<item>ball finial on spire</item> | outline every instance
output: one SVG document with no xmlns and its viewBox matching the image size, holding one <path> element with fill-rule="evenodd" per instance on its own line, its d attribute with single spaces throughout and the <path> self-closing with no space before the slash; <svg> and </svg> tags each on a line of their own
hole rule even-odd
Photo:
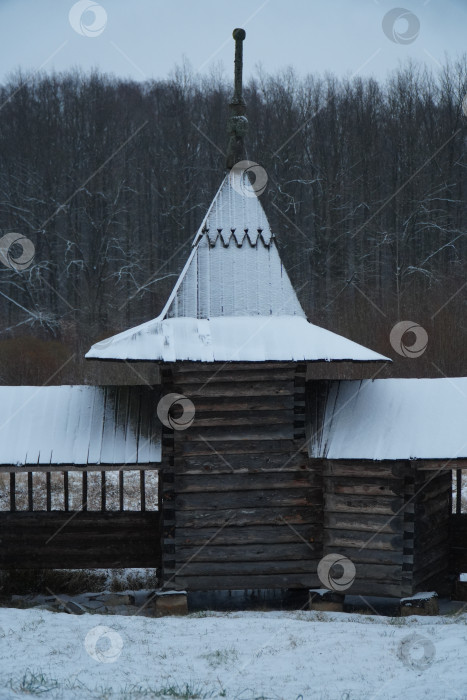
<svg viewBox="0 0 467 700">
<path fill-rule="evenodd" d="M 235 30 L 234 28 L 232 35 L 235 41 L 240 40 L 238 41 L 242 41 L 245 40 L 246 36 L 246 31 L 242 28 L 236 28 Z"/>
</svg>

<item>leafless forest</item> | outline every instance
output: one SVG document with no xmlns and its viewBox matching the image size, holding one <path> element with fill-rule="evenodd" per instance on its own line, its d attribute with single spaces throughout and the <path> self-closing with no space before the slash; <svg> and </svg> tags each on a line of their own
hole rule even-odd
<svg viewBox="0 0 467 700">
<path fill-rule="evenodd" d="M 66 382 L 93 382 L 96 370 L 81 359 L 91 343 L 156 316 L 187 257 L 191 242 L 223 175 L 230 82 L 214 72 L 209 78 L 197 78 L 184 66 L 167 81 L 136 83 L 96 74 L 16 75 L 0 89 L 0 235 L 17 231 L 35 243 L 35 261 L 23 272 L 0 265 L 0 383 L 19 383 Z M 467 236 L 466 117 L 461 106 L 467 90 L 467 57 L 433 72 L 405 63 L 384 85 L 370 79 L 339 80 L 332 76 L 298 78 L 291 69 L 274 76 L 259 74 L 245 88 L 250 127 L 246 155 L 266 169 L 269 183 L 262 200 L 278 240 L 282 256 L 310 320 L 392 357 L 395 365 L 379 376 L 433 376 L 466 374 L 466 270 Z M 401 319 L 421 324 L 430 336 L 427 351 L 417 359 L 400 358 L 389 345 L 389 331 Z"/>
</svg>

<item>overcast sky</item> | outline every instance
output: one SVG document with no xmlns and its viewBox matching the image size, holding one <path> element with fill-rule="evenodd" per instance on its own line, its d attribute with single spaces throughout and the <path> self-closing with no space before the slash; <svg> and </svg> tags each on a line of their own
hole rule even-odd
<svg viewBox="0 0 467 700">
<path fill-rule="evenodd" d="M 226 75 L 230 76 L 233 57 L 232 28 L 239 26 L 246 28 L 245 60 L 247 76 L 255 73 L 259 64 L 269 73 L 291 65 L 300 73 L 332 71 L 340 75 L 372 75 L 382 78 L 408 56 L 435 67 L 444 61 L 446 53 L 454 57 L 466 50 L 467 0 L 400 0 L 401 5 L 393 0 L 98 0 L 80 0 L 77 4 L 70 0 L 0 0 L 0 79 L 4 81 L 9 72 L 20 67 L 26 70 L 64 70 L 77 65 L 87 71 L 93 68 L 138 80 L 149 78 L 164 78 L 185 57 L 196 71 L 207 73 L 222 66 Z"/>
</svg>

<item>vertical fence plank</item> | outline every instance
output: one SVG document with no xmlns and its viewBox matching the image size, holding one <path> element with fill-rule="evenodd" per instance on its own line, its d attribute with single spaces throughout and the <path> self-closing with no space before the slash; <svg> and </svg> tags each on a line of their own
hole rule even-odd
<svg viewBox="0 0 467 700">
<path fill-rule="evenodd" d="M 462 508 L 462 470 L 457 468 L 456 473 L 456 514 L 461 514 Z"/>
<path fill-rule="evenodd" d="M 101 471 L 101 509 L 102 511 L 106 511 L 106 478 L 105 471 Z"/>
<path fill-rule="evenodd" d="M 28 511 L 32 512 L 33 510 L 33 472 L 29 471 L 27 474 L 27 478 L 28 498 Z"/>
<path fill-rule="evenodd" d="M 82 509 L 83 511 L 87 511 L 88 489 L 88 475 L 87 471 L 83 471 L 82 474 Z"/>
<path fill-rule="evenodd" d="M 10 511 L 15 512 L 16 510 L 16 482 L 15 473 L 11 471 L 10 476 Z"/>
<path fill-rule="evenodd" d="M 64 481 L 64 508 L 65 512 L 69 512 L 69 478 L 68 471 L 64 471 L 63 473 Z"/>
<path fill-rule="evenodd" d="M 124 474 L 122 469 L 120 469 L 119 472 L 119 507 L 120 511 L 124 511 Z"/>
<path fill-rule="evenodd" d="M 51 472 L 47 470 L 46 475 L 46 509 L 49 513 L 51 510 Z"/>
<path fill-rule="evenodd" d="M 142 512 L 146 510 L 146 499 L 145 476 L 145 470 L 141 470 L 140 473 L 140 509 Z"/>
</svg>

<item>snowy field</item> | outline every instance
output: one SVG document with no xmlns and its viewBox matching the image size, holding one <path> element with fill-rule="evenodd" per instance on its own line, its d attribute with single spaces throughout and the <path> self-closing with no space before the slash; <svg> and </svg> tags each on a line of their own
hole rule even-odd
<svg viewBox="0 0 467 700">
<path fill-rule="evenodd" d="M 259 612 L 199 613 L 177 618 L 160 618 L 89 615 L 75 616 L 39 610 L 0 609 L 0 699 L 38 695 L 44 698 L 126 698 L 225 698 L 243 700 L 285 699 L 367 700 L 404 699 L 462 700 L 467 698 L 467 615 L 440 617 L 385 618 L 375 616 L 308 612 Z"/>
</svg>

